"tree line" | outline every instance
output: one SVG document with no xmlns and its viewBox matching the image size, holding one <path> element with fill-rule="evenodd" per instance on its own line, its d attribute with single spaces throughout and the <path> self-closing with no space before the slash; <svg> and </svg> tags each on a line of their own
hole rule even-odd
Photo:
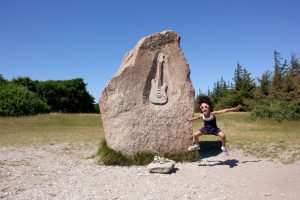
<svg viewBox="0 0 300 200">
<path fill-rule="evenodd" d="M 300 67 L 299 60 L 297 59 L 295 54 L 292 54 L 290 60 L 288 61 L 282 58 L 280 53 L 274 50 L 274 58 L 273 71 L 266 71 L 256 80 L 251 77 L 251 73 L 245 67 L 238 63 L 235 69 L 232 82 L 226 82 L 223 78 L 215 83 L 213 89 L 204 93 L 200 91 L 195 100 L 195 111 L 199 113 L 199 107 L 197 103 L 202 95 L 209 96 L 214 103 L 216 109 L 220 109 L 235 106 L 239 104 L 243 105 L 243 109 L 246 111 L 250 111 L 253 118 L 262 118 L 273 119 L 279 121 L 287 119 L 288 120 L 300 119 Z"/>
<path fill-rule="evenodd" d="M 11 116 L 30 115 L 42 113 L 58 112 L 69 113 L 87 113 L 98 112 L 99 110 L 96 104 L 94 104 L 94 99 L 88 92 L 86 88 L 86 84 L 82 78 L 78 78 L 69 80 L 54 80 L 42 81 L 32 80 L 28 77 L 20 77 L 10 80 L 12 81 L 6 80 L 0 73 L 0 116 Z"/>
</svg>

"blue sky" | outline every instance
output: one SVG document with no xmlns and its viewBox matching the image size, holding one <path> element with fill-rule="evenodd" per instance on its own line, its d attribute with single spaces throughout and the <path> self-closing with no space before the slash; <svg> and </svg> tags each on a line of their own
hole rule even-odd
<svg viewBox="0 0 300 200">
<path fill-rule="evenodd" d="M 248 69 L 253 78 L 257 78 L 265 71 L 273 69 L 273 50 L 279 51 L 283 57 L 289 60 L 293 51 L 299 59 L 300 55 L 300 0 L 250 0 L 246 1 L 238 0 L 163 0 L 144 1 L 140 0 L 110 0 L 105 1 L 95 0 L 0 0 L 0 73 L 8 80 L 21 76 L 27 76 L 34 80 L 61 80 L 82 77 L 87 84 L 88 91 L 95 97 L 95 101 L 98 102 L 100 94 L 119 67 L 126 52 L 132 49 L 141 37 L 165 30 L 175 30 L 181 37 L 181 47 L 191 68 L 191 79 L 196 92 L 200 89 L 206 91 L 213 88 L 213 84 L 223 76 L 224 80 L 231 81 L 237 62 Z"/>
</svg>

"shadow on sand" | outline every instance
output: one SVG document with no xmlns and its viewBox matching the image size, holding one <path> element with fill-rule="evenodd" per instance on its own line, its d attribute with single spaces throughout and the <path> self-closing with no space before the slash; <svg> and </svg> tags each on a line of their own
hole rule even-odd
<svg viewBox="0 0 300 200">
<path fill-rule="evenodd" d="M 222 145 L 221 141 L 201 141 L 200 144 L 201 149 L 198 152 L 201 159 L 206 158 L 213 157 L 219 155 L 221 152 L 222 154 L 221 145 Z"/>
<path fill-rule="evenodd" d="M 201 148 L 198 152 L 201 159 L 206 158 L 218 156 L 219 154 L 223 153 L 221 149 L 221 141 L 201 141 L 200 144 Z M 241 162 L 236 159 L 228 159 L 224 161 L 217 160 L 213 161 L 214 160 L 209 160 L 205 161 L 208 163 L 199 164 L 198 166 L 212 166 L 210 167 L 221 165 L 228 165 L 231 169 L 239 165 L 237 164 L 252 162 L 259 162 L 262 160 L 244 161 Z"/>
<path fill-rule="evenodd" d="M 210 167 L 223 165 L 227 165 L 230 167 L 228 168 L 233 168 L 239 166 L 237 165 L 241 163 L 244 164 L 242 163 L 255 162 L 260 162 L 261 160 L 246 161 L 240 162 L 238 160 L 234 159 L 227 159 L 229 160 L 221 161 L 218 160 L 214 161 L 206 161 L 209 163 L 204 164 L 200 164 L 197 166 L 210 166 Z"/>
</svg>

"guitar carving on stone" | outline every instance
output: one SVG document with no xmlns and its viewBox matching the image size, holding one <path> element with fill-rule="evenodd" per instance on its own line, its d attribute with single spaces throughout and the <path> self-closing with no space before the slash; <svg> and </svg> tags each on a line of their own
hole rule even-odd
<svg viewBox="0 0 300 200">
<path fill-rule="evenodd" d="M 158 56 L 157 63 L 156 80 L 154 79 L 151 80 L 151 87 L 149 99 L 154 104 L 160 104 L 158 105 L 164 104 L 168 101 L 167 92 L 167 85 L 164 81 L 163 83 L 163 67 L 164 57 L 163 53 L 160 53 Z"/>
</svg>

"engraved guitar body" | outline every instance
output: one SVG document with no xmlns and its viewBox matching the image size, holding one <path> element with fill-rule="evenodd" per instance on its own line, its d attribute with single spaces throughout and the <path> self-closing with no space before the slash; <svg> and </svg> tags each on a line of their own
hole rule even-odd
<svg viewBox="0 0 300 200">
<path fill-rule="evenodd" d="M 158 86 L 158 83 L 153 79 L 152 78 L 151 85 L 150 97 L 150 101 L 154 104 L 165 104 L 167 101 L 168 100 L 166 92 L 167 86 L 166 84 L 161 85 L 163 86 Z"/>
<path fill-rule="evenodd" d="M 164 57 L 162 53 L 160 53 L 158 57 L 157 70 L 156 74 L 157 80 L 153 79 L 151 81 L 151 87 L 149 99 L 154 104 L 164 104 L 168 101 L 167 92 L 167 84 L 165 83 L 162 84 L 162 77 L 163 77 L 162 73 L 163 61 Z"/>
</svg>

